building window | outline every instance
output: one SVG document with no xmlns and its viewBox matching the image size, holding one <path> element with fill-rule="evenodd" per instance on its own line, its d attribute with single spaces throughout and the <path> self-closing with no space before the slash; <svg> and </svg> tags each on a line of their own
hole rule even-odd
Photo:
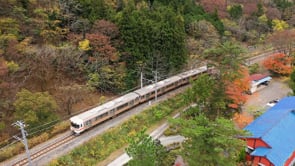
<svg viewBox="0 0 295 166">
<path fill-rule="evenodd" d="M 295 157 L 293 160 L 289 165 L 290 166 L 294 166 L 295 164 Z"/>
<path fill-rule="evenodd" d="M 247 146 L 246 151 L 247 153 L 251 154 L 254 150 L 255 149 L 249 146 Z"/>
</svg>

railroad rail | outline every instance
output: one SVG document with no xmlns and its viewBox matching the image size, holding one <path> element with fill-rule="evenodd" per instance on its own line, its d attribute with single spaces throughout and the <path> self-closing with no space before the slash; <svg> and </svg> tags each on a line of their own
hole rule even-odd
<svg viewBox="0 0 295 166">
<path fill-rule="evenodd" d="M 52 143 L 51 144 L 46 146 L 40 150 L 31 154 L 31 159 L 32 161 L 45 154 L 67 143 L 68 143 L 76 138 L 77 137 L 73 134 L 71 134 L 59 139 L 59 140 Z M 276 50 L 272 50 L 267 52 L 266 52 L 257 56 L 249 58 L 246 59 L 245 63 L 246 65 L 250 65 L 254 63 L 258 60 L 258 61 L 263 59 L 268 56 L 274 53 L 281 52 Z M 28 160 L 29 159 L 25 158 L 13 163 L 12 166 L 20 166 L 29 165 Z"/>
<path fill-rule="evenodd" d="M 75 138 L 75 136 L 76 135 L 72 134 L 70 135 L 69 135 L 47 146 L 36 152 L 32 154 L 31 155 L 31 160 L 33 160 L 41 156 L 58 147 L 64 144 L 69 142 Z M 26 158 L 24 159 L 23 159 L 13 164 L 13 166 L 23 166 L 29 164 L 27 158 Z"/>
</svg>

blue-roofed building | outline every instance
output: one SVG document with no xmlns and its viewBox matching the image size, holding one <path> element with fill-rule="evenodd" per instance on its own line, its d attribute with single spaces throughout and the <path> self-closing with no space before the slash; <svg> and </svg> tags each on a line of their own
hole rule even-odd
<svg viewBox="0 0 295 166">
<path fill-rule="evenodd" d="M 253 165 L 266 166 L 295 166 L 295 96 L 290 97 L 286 97 L 280 100 L 276 105 L 272 107 L 246 127 L 244 129 L 250 132 L 251 136 L 245 137 L 247 144 L 247 159 L 252 161 Z"/>
</svg>

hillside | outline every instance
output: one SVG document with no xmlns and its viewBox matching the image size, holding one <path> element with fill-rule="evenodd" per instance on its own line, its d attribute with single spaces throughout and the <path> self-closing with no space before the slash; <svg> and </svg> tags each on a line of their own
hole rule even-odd
<svg viewBox="0 0 295 166">
<path fill-rule="evenodd" d="M 138 87 L 140 72 L 143 71 L 147 79 L 154 79 L 153 71 L 157 71 L 161 79 L 192 66 L 205 59 L 210 61 L 212 57 L 204 56 L 203 53 L 218 46 L 226 41 L 230 41 L 246 49 L 273 44 L 277 47 L 287 47 L 289 40 L 277 40 L 295 27 L 295 8 L 294 1 L 278 0 L 261 1 L 261 2 L 245 0 L 223 0 L 219 1 L 207 0 L 199 0 L 194 3 L 189 0 L 182 1 L 160 0 L 138 0 L 134 2 L 126 0 L 51 0 L 0 0 L 0 113 L 0 141 L 9 140 L 17 131 L 10 124 L 17 120 L 22 119 L 33 128 L 52 121 L 66 119 L 73 114 L 132 88 Z M 294 36 L 294 31 L 289 32 Z M 272 34 L 278 35 L 272 38 Z"/>
</svg>

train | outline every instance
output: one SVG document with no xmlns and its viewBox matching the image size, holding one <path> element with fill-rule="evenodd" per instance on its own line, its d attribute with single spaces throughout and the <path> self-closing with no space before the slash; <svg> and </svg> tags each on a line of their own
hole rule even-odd
<svg viewBox="0 0 295 166">
<path fill-rule="evenodd" d="M 115 99 L 93 108 L 70 118 L 70 122 L 71 124 L 70 129 L 74 134 L 78 135 L 90 128 L 103 122 L 109 119 L 142 103 L 149 101 L 159 95 L 159 96 L 179 87 L 184 86 L 182 85 L 188 84 L 191 79 L 194 80 L 201 74 L 207 72 L 207 66 L 201 66 L 201 67 L 184 72 L 168 78 L 153 84 L 148 85 L 134 91 L 126 94 Z"/>
</svg>

